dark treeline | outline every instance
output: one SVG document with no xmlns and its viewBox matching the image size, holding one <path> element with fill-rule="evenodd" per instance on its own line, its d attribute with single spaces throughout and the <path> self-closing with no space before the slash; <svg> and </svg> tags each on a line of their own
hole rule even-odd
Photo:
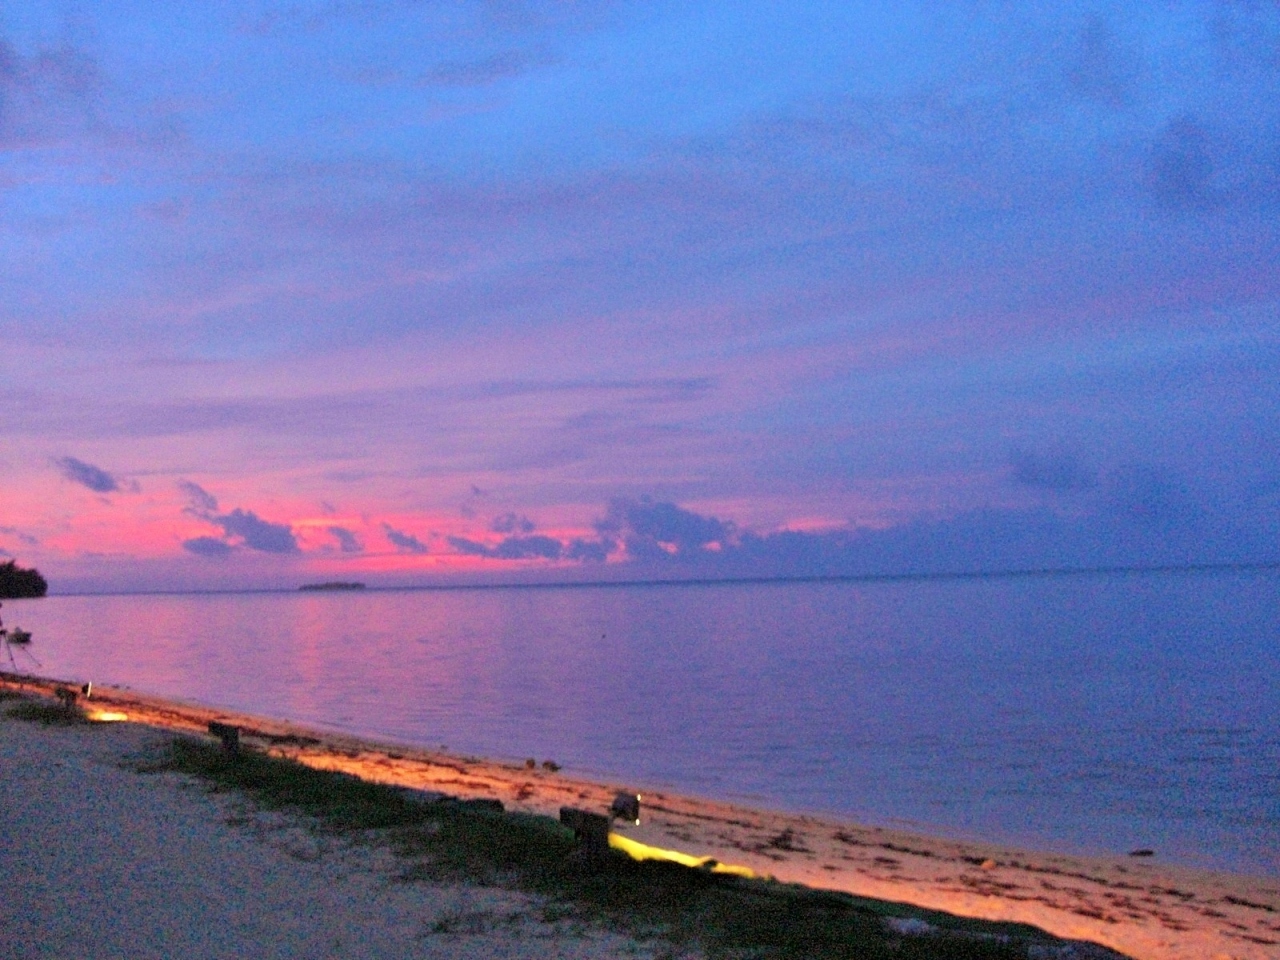
<svg viewBox="0 0 1280 960">
<path fill-rule="evenodd" d="M 42 597 L 46 594 L 48 587 L 47 581 L 37 570 L 18 567 L 14 559 L 0 564 L 0 599 L 15 598 Z"/>
</svg>

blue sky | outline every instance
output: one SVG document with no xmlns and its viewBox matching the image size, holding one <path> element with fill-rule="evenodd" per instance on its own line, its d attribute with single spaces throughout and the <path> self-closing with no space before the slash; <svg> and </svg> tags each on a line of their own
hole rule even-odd
<svg viewBox="0 0 1280 960">
<path fill-rule="evenodd" d="M 1066 564 L 1277 559 L 1280 508 L 1277 208 L 1280 198 L 1280 9 L 1273 3 L 887 4 L 455 3 L 12 4 L 0 7 L 0 341 L 0 551 L 36 564 L 65 589 L 289 583 L 323 574 L 402 583 L 461 576 L 522 578 L 894 571 Z"/>
</svg>

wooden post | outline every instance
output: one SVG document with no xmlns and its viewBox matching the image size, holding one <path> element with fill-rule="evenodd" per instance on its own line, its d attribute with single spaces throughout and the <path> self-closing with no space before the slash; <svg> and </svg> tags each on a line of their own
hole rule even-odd
<svg viewBox="0 0 1280 960">
<path fill-rule="evenodd" d="M 608 840 L 610 821 L 607 816 L 569 807 L 560 807 L 560 822 L 572 830 L 584 853 L 593 858 L 606 856 L 609 850 Z"/>
<path fill-rule="evenodd" d="M 240 739 L 240 729 L 236 726 L 215 721 L 211 721 L 208 725 L 208 732 L 221 740 L 224 751 L 234 754 L 239 753 Z"/>
</svg>

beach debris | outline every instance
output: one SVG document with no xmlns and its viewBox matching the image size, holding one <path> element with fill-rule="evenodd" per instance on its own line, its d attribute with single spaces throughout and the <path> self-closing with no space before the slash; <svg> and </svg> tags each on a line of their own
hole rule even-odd
<svg viewBox="0 0 1280 960">
<path fill-rule="evenodd" d="M 431 804 L 438 803 L 449 799 L 448 795 L 442 792 L 422 788 L 406 786 L 396 786 L 395 791 L 406 800 L 414 803 Z"/>
<path fill-rule="evenodd" d="M 901 935 L 908 936 L 924 936 L 933 934 L 937 932 L 937 927 L 921 919 L 913 917 L 887 917 L 884 921 L 886 927 Z"/>
<path fill-rule="evenodd" d="M 318 746 L 322 741 L 315 737 L 305 736 L 293 733 L 278 735 L 259 732 L 258 735 L 269 742 L 274 747 L 282 747 L 286 746 L 299 747 Z M 388 754 L 388 758 L 399 759 L 401 758 Z"/>
<path fill-rule="evenodd" d="M 506 812 L 502 801 L 495 798 L 464 798 L 430 789 L 405 786 L 398 786 L 393 788 L 398 795 L 409 802 L 427 805 L 446 805 L 471 811 L 501 814 Z"/>
<path fill-rule="evenodd" d="M 525 768 L 531 770 L 535 769 L 537 767 L 537 763 L 536 759 L 532 758 L 527 758 L 524 763 Z"/>
<path fill-rule="evenodd" d="M 80 692 L 87 699 L 91 698 L 93 684 L 91 681 L 82 685 Z"/>
<path fill-rule="evenodd" d="M 570 807 L 560 807 L 560 822 L 573 831 L 575 837 L 584 853 L 593 857 L 607 854 L 609 847 L 609 838 L 610 818 L 604 815 Z"/>
<path fill-rule="evenodd" d="M 1154 850 L 1146 848 L 1141 848 L 1129 851 L 1128 855 L 1131 857 L 1152 857 L 1156 854 Z"/>
<path fill-rule="evenodd" d="M 764 846 L 775 850 L 787 852 L 812 853 L 813 851 L 804 844 L 803 838 L 799 837 L 793 828 L 788 827 L 778 834 L 770 838 L 765 842 Z"/>
<path fill-rule="evenodd" d="M 545 771 L 554 773 L 561 769 L 560 765 L 551 760 L 543 760 L 542 767 Z"/>
<path fill-rule="evenodd" d="M 240 741 L 240 727 L 217 721 L 209 721 L 208 726 L 208 732 L 220 740 L 224 751 L 234 754 L 239 753 Z"/>
<path fill-rule="evenodd" d="M 640 824 L 640 805 L 641 797 L 638 793 L 620 792 L 615 795 L 609 811 L 611 817 L 629 821 L 636 825 Z"/>
<path fill-rule="evenodd" d="M 469 809 L 495 813 L 505 813 L 505 808 L 501 800 L 494 798 L 472 798 L 455 801 L 461 806 Z"/>
</svg>

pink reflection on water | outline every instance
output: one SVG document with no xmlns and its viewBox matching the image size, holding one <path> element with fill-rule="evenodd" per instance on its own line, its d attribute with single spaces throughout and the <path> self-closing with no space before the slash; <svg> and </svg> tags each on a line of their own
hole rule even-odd
<svg viewBox="0 0 1280 960">
<path fill-rule="evenodd" d="M 862 585 L 846 583 L 53 598 L 5 603 L 6 619 L 35 632 L 33 649 L 50 677 L 131 686 L 142 691 L 382 738 L 510 759 L 553 759 L 569 768 L 650 786 L 889 822 L 901 821 L 1003 841 L 1083 852 L 1150 845 L 1188 862 L 1266 871 L 1276 860 L 1272 781 L 1280 724 L 1280 654 L 1269 641 L 1280 622 L 1280 579 L 1244 575 Z"/>
</svg>

